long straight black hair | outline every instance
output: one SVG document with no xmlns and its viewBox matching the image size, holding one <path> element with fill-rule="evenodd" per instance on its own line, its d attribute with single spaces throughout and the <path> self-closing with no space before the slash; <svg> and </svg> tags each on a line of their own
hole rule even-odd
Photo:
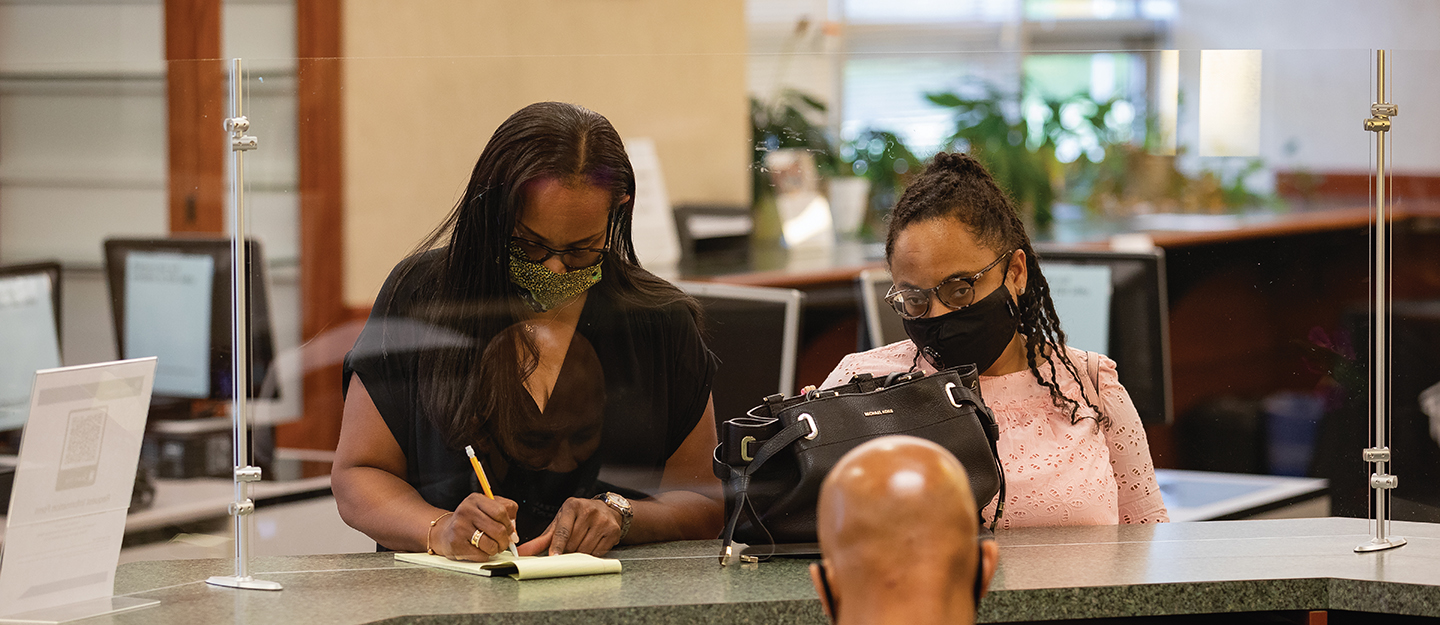
<svg viewBox="0 0 1440 625">
<path fill-rule="evenodd" d="M 415 250 L 415 256 L 428 253 L 439 256 L 426 263 L 407 262 L 404 270 L 424 294 L 416 310 L 402 313 L 420 317 L 434 327 L 455 331 L 470 339 L 466 345 L 421 351 L 419 363 L 419 399 L 424 412 L 456 448 L 472 442 L 487 444 L 486 423 L 501 414 L 517 414 L 522 402 L 530 402 L 522 383 L 538 366 L 538 351 L 527 333 L 516 331 L 524 313 L 519 288 L 509 280 L 508 246 L 530 182 L 548 177 L 607 189 L 612 201 L 607 228 L 608 251 L 602 263 L 602 281 L 592 288 L 627 308 L 653 309 L 681 302 L 699 324 L 700 310 L 693 298 L 641 268 L 630 236 L 636 187 L 634 172 L 620 136 L 604 116 L 577 105 L 545 101 L 526 106 L 509 117 L 495 131 L 476 162 L 464 194 L 450 214 Z M 519 349 L 486 349 L 498 338 L 499 344 L 518 345 Z"/>
<path fill-rule="evenodd" d="M 887 262 L 892 258 L 898 233 L 913 223 L 939 218 L 955 219 L 982 244 L 998 252 L 1019 249 L 1025 252 L 1028 284 L 1017 300 L 1020 318 L 1018 331 L 1025 339 L 1025 350 L 1028 367 L 1036 381 L 1047 388 L 1054 404 L 1069 413 L 1072 423 L 1077 421 L 1079 403 L 1061 393 L 1057 379 L 1058 368 L 1063 368 L 1078 381 L 1083 380 L 1065 348 L 1065 336 L 1037 255 L 1014 204 L 979 161 L 965 153 L 938 153 L 921 174 L 909 184 L 890 215 L 885 249 Z M 1091 398 L 1081 383 L 1081 399 L 1094 411 L 1097 425 L 1108 421 L 1098 406 L 1099 398 Z M 1049 358 L 1049 377 L 1043 376 L 1037 362 L 1042 358 Z"/>
</svg>

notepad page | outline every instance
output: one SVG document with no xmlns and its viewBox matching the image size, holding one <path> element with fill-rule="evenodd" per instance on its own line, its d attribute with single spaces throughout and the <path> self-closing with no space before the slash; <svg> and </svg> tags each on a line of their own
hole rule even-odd
<svg viewBox="0 0 1440 625">
<path fill-rule="evenodd" d="M 395 560 L 476 575 L 491 576 L 497 573 L 502 575 L 514 570 L 510 576 L 518 580 L 617 573 L 622 571 L 620 560 L 593 557 L 589 554 L 575 553 L 552 556 L 522 556 L 517 558 L 503 551 L 485 562 L 467 562 L 451 560 L 442 556 L 419 553 L 396 553 Z"/>
<path fill-rule="evenodd" d="M 439 555 L 431 555 L 423 553 L 396 553 L 394 557 L 398 561 L 476 575 L 490 576 L 490 571 L 481 569 L 482 562 L 476 562 L 454 561 Z"/>
<path fill-rule="evenodd" d="M 510 576 L 519 580 L 615 573 L 621 573 L 621 564 L 619 560 L 597 558 L 588 554 L 578 553 L 542 557 L 522 557 L 512 560 L 518 572 Z"/>
</svg>

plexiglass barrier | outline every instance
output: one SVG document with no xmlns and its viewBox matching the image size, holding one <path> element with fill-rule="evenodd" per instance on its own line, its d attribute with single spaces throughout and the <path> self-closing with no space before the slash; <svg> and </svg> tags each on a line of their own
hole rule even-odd
<svg viewBox="0 0 1440 625">
<path fill-rule="evenodd" d="M 838 14 L 815 15 L 757 6 L 625 25 L 614 38 L 534 32 L 515 40 L 404 48 L 377 26 L 342 58 L 246 57 L 247 117 L 259 148 L 247 153 L 245 187 L 252 257 L 250 349 L 256 462 L 278 481 L 324 480 L 341 430 L 345 364 L 391 271 L 419 252 L 452 244 L 446 216 L 485 195 L 470 187 L 477 160 L 504 120 L 534 101 L 571 102 L 604 116 L 623 142 L 635 183 L 629 238 L 642 267 L 669 282 L 704 280 L 804 291 L 800 328 L 788 335 L 781 320 L 735 332 L 732 305 L 759 319 L 784 319 L 783 305 L 757 298 L 722 304 L 701 298 L 714 322 L 700 332 L 716 355 L 713 420 L 733 418 L 790 378 L 789 392 L 824 383 L 844 355 L 908 338 L 868 327 L 867 313 L 857 282 L 863 270 L 884 270 L 887 214 L 939 151 L 974 153 L 1018 206 L 1072 345 L 1112 355 L 1145 424 L 1155 468 L 1328 480 L 1327 497 L 1301 514 L 1366 516 L 1369 471 L 1360 458 L 1370 427 L 1369 275 L 1373 137 L 1361 127 L 1375 98 L 1372 51 L 1288 44 L 1234 46 L 1219 38 L 1221 19 L 1202 10 L 1166 14 L 1157 3 L 1119 3 L 1116 15 L 1075 15 L 1067 3 L 1032 3 L 927 21 L 849 1 Z M 148 62 L 117 68 L 77 62 L 7 62 L 0 62 L 0 266 L 56 264 L 17 272 L 2 345 L 0 425 L 14 449 L 33 370 L 147 354 L 162 358 L 145 467 L 157 481 L 228 476 L 229 299 L 216 296 L 228 282 L 228 108 L 199 96 L 191 113 L 176 109 L 175 79 L 224 84 L 230 61 Z M 1393 307 L 1393 519 L 1435 520 L 1437 384 L 1433 364 L 1436 245 L 1434 181 L 1440 166 L 1432 141 L 1434 51 L 1393 50 Z M 668 396 L 681 418 L 645 462 L 624 462 L 604 407 L 556 405 L 575 414 L 565 445 L 594 448 L 562 457 L 527 417 L 459 427 L 508 467 L 589 477 L 637 496 L 667 489 L 666 464 L 695 430 L 694 406 Z M 405 316 L 415 349 L 471 354 L 469 366 L 421 355 L 413 366 L 476 376 L 487 348 L 515 324 L 491 329 L 487 308 L 473 318 L 437 310 Z M 505 391 L 529 411 L 595 381 L 564 357 L 553 378 Z M 1240 479 L 1193 490 L 1173 482 L 1166 493 L 1198 515 L 1225 516 L 1207 498 L 1260 487 Z M 489 259 L 544 264 L 568 247 L 616 248 L 576 236 Z M 612 368 L 616 347 L 585 337 L 602 381 L 645 377 Z M 743 339 L 773 331 L 773 343 L 793 343 L 794 371 Z M 529 300 L 497 303 L 523 333 Z"/>
</svg>

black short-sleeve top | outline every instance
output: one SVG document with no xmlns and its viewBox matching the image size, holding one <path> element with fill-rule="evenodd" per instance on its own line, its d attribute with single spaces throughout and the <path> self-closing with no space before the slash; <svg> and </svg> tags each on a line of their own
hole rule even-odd
<svg viewBox="0 0 1440 625">
<path fill-rule="evenodd" d="M 698 424 L 706 408 L 717 362 L 704 343 L 694 319 L 682 302 L 648 310 L 631 307 L 598 286 L 590 289 L 575 332 L 590 343 L 603 371 L 605 399 L 599 446 L 590 463 L 567 478 L 519 471 L 494 486 L 497 495 L 514 499 L 521 504 L 521 517 L 516 522 L 523 541 L 539 534 L 566 497 L 589 497 L 611 490 L 636 498 L 657 492 L 664 465 Z M 480 488 L 461 443 L 449 442 L 423 411 L 417 374 L 421 352 L 465 339 L 409 315 L 429 293 L 418 277 L 429 274 L 421 264 L 439 262 L 439 250 L 414 256 L 397 265 L 381 289 L 365 327 L 344 362 L 344 389 L 354 373 L 359 377 L 406 458 L 407 480 L 429 504 L 449 511 Z M 528 478 L 545 484 L 524 483 Z"/>
</svg>

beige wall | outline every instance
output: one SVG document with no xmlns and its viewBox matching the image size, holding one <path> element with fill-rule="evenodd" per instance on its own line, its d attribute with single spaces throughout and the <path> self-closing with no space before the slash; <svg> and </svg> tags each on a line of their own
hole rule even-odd
<svg viewBox="0 0 1440 625">
<path fill-rule="evenodd" d="M 558 100 L 578 103 L 607 116 L 623 136 L 655 139 L 672 202 L 748 202 L 749 129 L 745 71 L 746 36 L 743 0 L 456 0 L 346 2 L 343 27 L 346 62 L 343 95 L 345 122 L 345 299 L 350 306 L 369 306 L 389 270 L 452 209 L 487 138 L 510 113 L 533 101 Z"/>
</svg>

